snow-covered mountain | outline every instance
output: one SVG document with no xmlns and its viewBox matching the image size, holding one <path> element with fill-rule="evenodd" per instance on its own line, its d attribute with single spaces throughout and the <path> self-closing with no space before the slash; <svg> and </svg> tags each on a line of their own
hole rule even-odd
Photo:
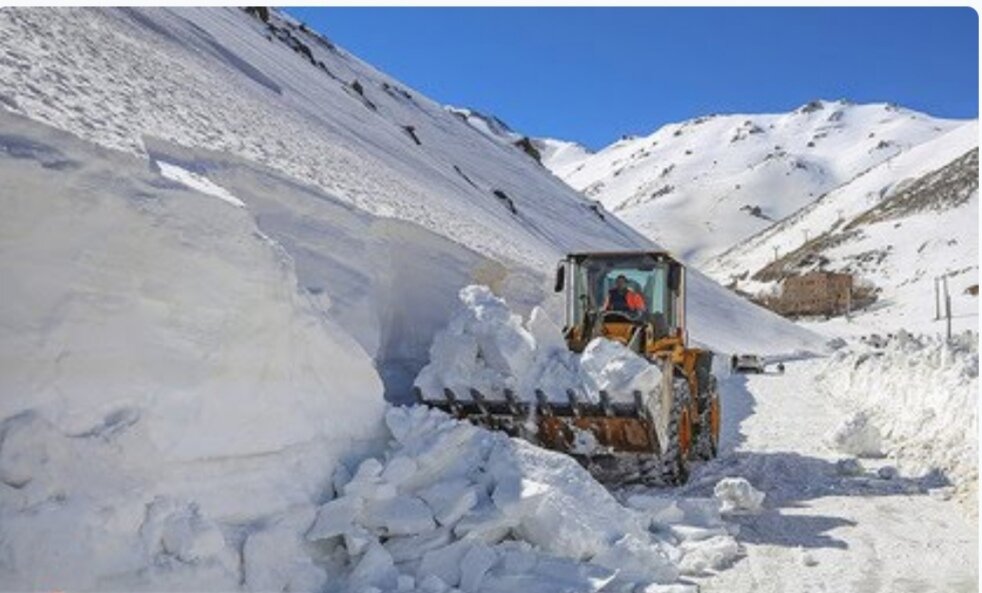
<svg viewBox="0 0 982 593">
<path fill-rule="evenodd" d="M 434 334 L 445 325 L 462 286 L 485 283 L 522 313 L 540 304 L 556 312 L 548 277 L 564 251 L 652 247 L 650 241 L 564 184 L 520 147 L 492 140 L 447 110 L 277 11 L 228 9 L 0 10 L 0 226 L 0 274 L 4 279 L 0 323 L 0 582 L 15 590 L 43 588 L 189 590 L 282 590 L 323 588 L 326 567 L 312 565 L 302 536 L 349 461 L 379 450 L 385 397 L 400 399 L 424 362 Z M 696 271 L 689 281 L 690 331 L 694 340 L 726 352 L 747 349 L 773 353 L 821 349 L 823 339 L 735 296 Z"/>
<path fill-rule="evenodd" d="M 784 277 L 817 269 L 852 273 L 858 283 L 875 292 L 876 300 L 853 324 L 836 323 L 835 332 L 894 331 L 900 328 L 933 333 L 945 330 L 943 322 L 936 320 L 935 278 L 946 275 L 951 297 L 954 330 L 978 328 L 978 186 L 978 122 L 970 122 L 881 163 L 849 183 L 830 192 L 790 216 L 724 252 L 704 268 L 711 276 L 749 294 L 771 294 Z"/>
<path fill-rule="evenodd" d="M 539 141 L 559 149 L 544 153 L 543 164 L 590 199 L 595 199 L 651 239 L 667 247 L 697 266 L 811 203 L 824 194 L 855 179 L 872 168 L 920 144 L 947 133 L 964 122 L 940 119 L 890 104 L 853 104 L 842 101 L 816 100 L 788 113 L 710 115 L 664 126 L 648 136 L 624 138 L 593 154 L 584 152 L 572 159 L 568 147 L 559 141 Z"/>
</svg>

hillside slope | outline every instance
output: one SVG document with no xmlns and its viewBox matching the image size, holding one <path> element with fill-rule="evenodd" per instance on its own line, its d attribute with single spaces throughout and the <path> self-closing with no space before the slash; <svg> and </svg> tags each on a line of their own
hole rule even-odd
<svg viewBox="0 0 982 593">
<path fill-rule="evenodd" d="M 106 11 L 8 11 L 0 26 L 5 40 L 16 48 L 0 66 L 6 108 L 56 126 L 106 146 L 153 160 L 174 163 L 205 177 L 233 183 L 226 160 L 232 157 L 262 166 L 370 217 L 411 223 L 413 229 L 448 240 L 482 262 L 453 270 L 434 262 L 408 261 L 395 269 L 422 265 L 432 276 L 455 276 L 449 286 L 435 280 L 400 285 L 399 301 L 424 311 L 411 333 L 426 341 L 440 325 L 439 313 L 453 302 L 461 274 L 494 285 L 522 311 L 543 299 L 555 260 L 567 251 L 649 245 L 641 236 L 568 188 L 520 150 L 489 140 L 450 112 L 275 11 L 267 24 L 239 10 L 172 10 Z M 347 270 L 340 283 L 318 280 L 312 285 L 336 304 L 342 324 L 350 320 L 347 312 L 365 301 L 364 286 L 380 264 L 362 250 L 344 251 L 356 261 L 336 262 L 347 256 L 309 245 L 312 222 L 282 211 L 258 216 L 259 226 L 298 259 L 301 285 L 312 275 L 330 258 Z M 750 328 L 775 328 L 776 334 L 765 339 L 781 350 L 808 346 L 809 336 L 759 310 L 743 304 L 701 277 L 693 278 L 694 303 L 721 303 L 739 316 L 719 316 L 715 307 L 692 307 L 692 334 L 703 343 L 733 347 Z M 380 327 L 376 332 L 351 323 L 348 327 L 373 355 L 377 343 L 400 339 Z M 254 194 L 254 201 L 278 200 L 282 194 L 257 191 L 254 182 L 227 188 L 239 195 Z M 424 355 L 416 345 L 390 344 L 407 357 Z M 402 315 L 384 303 L 369 308 Z"/>
<path fill-rule="evenodd" d="M 823 194 L 846 183 L 883 162 L 955 128 L 962 122 L 939 119 L 889 104 L 856 105 L 841 101 L 813 101 L 789 113 L 711 115 L 665 126 L 645 137 L 627 137 L 595 153 L 571 159 L 566 149 L 548 152 L 543 164 L 587 197 L 598 200 L 644 235 L 668 247 L 688 261 L 698 265 L 807 205 Z M 539 141 L 546 145 L 565 147 L 565 142 Z"/>
<path fill-rule="evenodd" d="M 837 324 L 838 331 L 893 331 L 901 327 L 933 333 L 945 329 L 935 319 L 934 278 L 948 275 L 955 329 L 978 329 L 977 297 L 969 293 L 969 287 L 978 285 L 978 125 L 973 121 L 883 163 L 852 182 L 825 195 L 793 215 L 728 250 L 706 267 L 709 274 L 748 293 L 763 294 L 774 291 L 782 278 L 816 269 L 847 272 L 877 291 L 877 300 L 852 329 Z"/>
</svg>

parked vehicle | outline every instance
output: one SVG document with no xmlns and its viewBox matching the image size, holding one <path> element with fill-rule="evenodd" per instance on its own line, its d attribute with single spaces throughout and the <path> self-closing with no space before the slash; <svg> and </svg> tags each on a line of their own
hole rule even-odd
<svg viewBox="0 0 982 593">
<path fill-rule="evenodd" d="M 734 354 L 731 360 L 731 371 L 741 373 L 753 373 L 760 374 L 764 372 L 764 360 L 761 356 L 754 354 Z"/>
</svg>

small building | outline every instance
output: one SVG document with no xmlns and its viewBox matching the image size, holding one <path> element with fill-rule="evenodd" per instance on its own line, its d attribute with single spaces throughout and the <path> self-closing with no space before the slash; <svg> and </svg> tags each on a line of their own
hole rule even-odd
<svg viewBox="0 0 982 593">
<path fill-rule="evenodd" d="M 779 312 L 786 315 L 834 315 L 845 314 L 852 307 L 853 275 L 846 273 L 816 271 L 797 276 L 792 276 L 785 279 L 778 305 Z"/>
</svg>

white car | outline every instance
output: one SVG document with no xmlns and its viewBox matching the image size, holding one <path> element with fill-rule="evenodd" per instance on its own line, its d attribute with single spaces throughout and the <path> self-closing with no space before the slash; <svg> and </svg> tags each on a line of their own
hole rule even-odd
<svg viewBox="0 0 982 593">
<path fill-rule="evenodd" d="M 759 374 L 764 372 L 765 361 L 761 356 L 753 354 L 744 354 L 738 355 L 734 354 L 731 360 L 731 368 L 733 372 L 746 373 L 754 373 Z"/>
</svg>

